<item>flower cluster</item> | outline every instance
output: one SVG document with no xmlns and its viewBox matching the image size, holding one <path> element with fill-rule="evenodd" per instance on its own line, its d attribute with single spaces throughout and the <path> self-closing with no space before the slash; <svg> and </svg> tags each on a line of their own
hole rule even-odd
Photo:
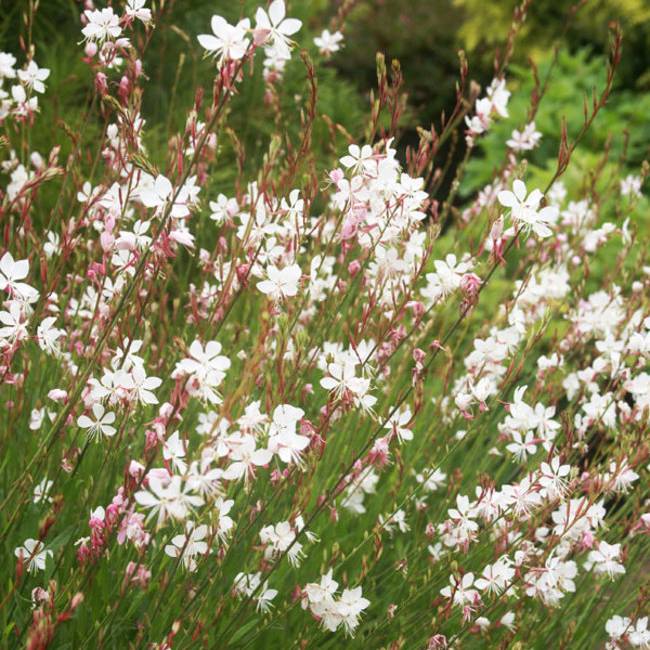
<svg viewBox="0 0 650 650">
<path fill-rule="evenodd" d="M 331 569 L 327 574 L 323 575 L 319 583 L 309 583 L 303 588 L 301 603 L 303 609 L 308 608 L 326 630 L 334 632 L 342 625 L 351 636 L 359 624 L 360 614 L 370 605 L 369 601 L 363 597 L 361 587 L 350 589 L 344 589 L 337 599 L 336 594 L 339 585 L 332 577 Z"/>
</svg>

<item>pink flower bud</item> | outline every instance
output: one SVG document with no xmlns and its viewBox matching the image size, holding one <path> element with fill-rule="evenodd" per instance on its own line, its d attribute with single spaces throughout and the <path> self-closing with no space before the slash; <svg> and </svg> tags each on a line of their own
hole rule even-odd
<svg viewBox="0 0 650 650">
<path fill-rule="evenodd" d="M 156 447 L 159 441 L 159 438 L 156 432 L 150 429 L 145 432 L 145 449 L 147 451 Z"/>
<path fill-rule="evenodd" d="M 348 266 L 348 270 L 349 274 L 353 277 L 360 271 L 361 267 L 361 263 L 357 260 L 353 260 Z"/>
<path fill-rule="evenodd" d="M 145 468 L 142 464 L 134 460 L 131 460 L 128 470 L 129 475 L 133 478 L 138 479 L 142 474 Z"/>
<path fill-rule="evenodd" d="M 125 104 L 129 96 L 130 88 L 130 83 L 128 77 L 125 75 L 123 75 L 120 81 L 118 89 L 118 94 L 121 99 Z"/>
<path fill-rule="evenodd" d="M 476 274 L 472 273 L 465 273 L 462 277 L 460 281 L 460 287 L 464 294 L 469 297 L 473 297 L 477 294 L 482 282 L 480 278 Z"/>
<path fill-rule="evenodd" d="M 107 78 L 106 74 L 102 73 L 103 72 L 98 72 L 95 78 L 95 86 L 97 91 L 102 95 L 108 94 L 108 89 Z"/>
<path fill-rule="evenodd" d="M 413 351 L 413 358 L 416 363 L 420 365 L 423 364 L 426 358 L 426 352 L 419 348 L 415 348 Z"/>
<path fill-rule="evenodd" d="M 250 266 L 249 264 L 241 264 L 236 267 L 236 273 L 239 281 L 242 283 L 246 282 L 247 277 L 249 272 Z"/>
<path fill-rule="evenodd" d="M 53 401 L 64 402 L 67 400 L 67 392 L 62 389 L 53 389 L 48 392 L 48 398 L 52 399 Z"/>
</svg>

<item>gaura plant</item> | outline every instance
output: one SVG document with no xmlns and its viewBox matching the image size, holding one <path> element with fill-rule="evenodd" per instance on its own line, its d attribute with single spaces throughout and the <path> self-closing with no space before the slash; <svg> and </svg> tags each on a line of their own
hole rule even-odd
<svg viewBox="0 0 650 650">
<path fill-rule="evenodd" d="M 592 167 L 573 167 L 575 153 L 611 97 L 622 37 L 614 27 L 605 84 L 585 103 L 583 128 L 572 134 L 558 115 L 559 151 L 552 167 L 535 176 L 527 159 L 547 136 L 534 121 L 553 80 L 554 63 L 535 87 L 525 123 L 514 125 L 490 184 L 467 200 L 458 195 L 466 168 L 494 123 L 509 120 L 508 66 L 528 3 L 517 8 L 510 37 L 487 88 L 468 82 L 468 63 L 462 55 L 456 106 L 405 150 L 399 142 L 405 105 L 399 65 L 378 57 L 378 83 L 365 132 L 352 135 L 320 110 L 318 73 L 329 57 L 345 50 L 345 20 L 354 3 L 345 2 L 324 30 L 311 37 L 283 0 L 276 0 L 232 22 L 217 14 L 186 46 L 207 58 L 211 85 L 197 89 L 181 132 L 170 134 L 167 151 L 157 158 L 147 145 L 150 125 L 141 103 L 147 90 L 146 52 L 164 18 L 165 4 L 131 0 L 83 10 L 80 43 L 90 86 L 80 125 L 69 129 L 70 142 L 40 153 L 31 145 L 50 86 L 50 70 L 39 65 L 39 43 L 22 40 L 21 56 L 0 52 L 1 189 L 0 342 L 2 385 L 0 524 L 3 555 L 0 606 L 2 646 L 30 648 L 609 648 L 650 647 L 648 620 L 650 345 L 650 277 L 645 165 L 636 169 L 604 152 Z M 243 139 L 230 125 L 243 86 L 262 86 L 272 132 L 259 159 L 248 160 Z M 297 130 L 283 128 L 283 80 L 291 66 L 303 75 L 304 91 L 289 116 Z M 331 143 L 325 150 L 315 145 L 314 130 L 325 126 Z M 85 134 L 91 122 L 100 126 L 99 142 Z"/>
</svg>

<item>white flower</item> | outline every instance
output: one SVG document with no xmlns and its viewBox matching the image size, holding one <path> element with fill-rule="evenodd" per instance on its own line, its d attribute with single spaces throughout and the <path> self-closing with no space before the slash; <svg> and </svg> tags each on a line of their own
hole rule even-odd
<svg viewBox="0 0 650 650">
<path fill-rule="evenodd" d="M 511 631 L 515 630 L 514 622 L 515 620 L 515 612 L 510 611 L 503 615 L 499 622 L 502 625 Z"/>
<path fill-rule="evenodd" d="M 410 527 L 406 521 L 406 514 L 402 509 L 398 509 L 393 513 L 389 515 L 379 515 L 378 522 L 380 527 L 388 532 L 392 536 L 395 528 L 397 528 L 400 532 L 405 533 L 409 531 Z"/>
<path fill-rule="evenodd" d="M 444 260 L 434 260 L 435 273 L 430 273 L 426 274 L 426 278 L 428 285 L 422 289 L 422 293 L 430 302 L 434 303 L 460 288 L 463 276 L 473 268 L 471 262 L 458 261 L 454 254 L 448 254 Z"/>
<path fill-rule="evenodd" d="M 137 192 L 141 202 L 147 207 L 155 209 L 158 216 L 162 215 L 169 203 L 173 201 L 169 214 L 172 218 L 182 219 L 190 215 L 189 206 L 193 205 L 200 188 L 195 185 L 196 177 L 190 177 L 179 190 L 174 189 L 169 179 L 162 175 L 158 175 L 153 181 L 150 176 L 144 179 Z"/>
<path fill-rule="evenodd" d="M 268 581 L 264 581 L 261 592 L 256 596 L 257 605 L 256 607 L 257 611 L 264 613 L 268 612 L 272 606 L 271 601 L 277 596 L 278 592 L 277 590 L 268 588 Z"/>
<path fill-rule="evenodd" d="M 338 583 L 332 579 L 332 570 L 330 569 L 326 574 L 321 577 L 320 583 L 310 583 L 306 584 L 303 590 L 307 600 L 311 604 L 318 604 L 326 601 L 332 599 L 338 588 Z"/>
<path fill-rule="evenodd" d="M 205 525 L 195 526 L 193 521 L 186 521 L 186 534 L 177 535 L 171 539 L 171 543 L 165 546 L 165 552 L 169 557 L 181 558 L 184 567 L 190 572 L 194 572 L 197 567 L 195 555 L 205 555 L 208 551 L 208 544 L 204 541 L 208 533 L 208 527 Z"/>
<path fill-rule="evenodd" d="M 415 475 L 416 481 L 424 486 L 422 487 L 428 492 L 435 492 L 445 483 L 447 475 L 438 468 L 434 469 L 426 469 L 421 473 Z"/>
<path fill-rule="evenodd" d="M 16 63 L 16 58 L 12 54 L 4 52 L 0 52 L 0 80 L 4 78 L 10 79 L 15 78 L 16 74 L 14 67 Z"/>
<path fill-rule="evenodd" d="M 543 238 L 550 236 L 552 232 L 549 226 L 555 223 L 559 213 L 557 206 L 549 206 L 539 209 L 539 204 L 544 196 L 539 189 L 535 189 L 527 196 L 526 186 L 521 180 L 517 179 L 513 183 L 513 191 L 502 190 L 498 194 L 498 199 L 502 206 L 511 208 L 511 214 L 513 221 L 516 225 L 521 224 L 526 228 Z"/>
<path fill-rule="evenodd" d="M 38 98 L 34 96 L 28 98 L 24 87 L 20 85 L 16 85 L 11 87 L 11 94 L 15 104 L 14 114 L 20 117 L 26 117 L 38 111 Z M 16 193 L 14 184 L 13 182 L 7 187 L 7 193 L 10 197 L 15 198 Z M 19 170 L 17 169 L 12 175 L 12 181 L 14 180 L 14 176 Z"/>
<path fill-rule="evenodd" d="M 546 604 L 552 607 L 558 606 L 560 601 L 566 592 L 572 593 L 576 591 L 574 579 L 577 574 L 577 567 L 575 562 L 571 560 L 565 562 L 551 555 L 547 560 L 544 567 L 536 568 L 525 574 L 524 579 L 525 583 L 529 585 L 526 590 L 527 595 L 537 597 Z"/>
<path fill-rule="evenodd" d="M 82 186 L 82 188 L 77 194 L 77 200 L 81 203 L 92 203 L 101 193 L 101 188 L 93 188 L 89 181 L 85 181 Z"/>
<path fill-rule="evenodd" d="M 180 438 L 179 432 L 176 431 L 164 441 L 163 448 L 163 458 L 167 461 L 171 461 L 174 468 L 178 470 L 179 473 L 183 474 L 187 471 L 187 466 L 183 459 L 186 457 L 186 451 L 184 443 Z"/>
<path fill-rule="evenodd" d="M 226 356 L 220 355 L 222 348 L 220 343 L 216 341 L 210 341 L 205 344 L 205 348 L 197 338 L 191 345 L 189 351 L 190 356 L 178 362 L 172 374 L 172 378 L 187 376 L 193 379 L 185 385 L 189 393 L 206 399 L 213 404 L 221 404 L 221 399 L 216 390 L 225 378 L 225 371 L 230 368 L 231 362 Z"/>
<path fill-rule="evenodd" d="M 506 449 L 512 453 L 518 461 L 522 463 L 526 462 L 528 455 L 535 455 L 537 448 L 535 442 L 534 434 L 530 430 L 525 434 L 524 438 L 520 432 L 516 431 L 512 433 L 513 442 L 507 445 Z"/>
<path fill-rule="evenodd" d="M 341 46 L 340 44 L 343 40 L 343 35 L 339 30 L 331 33 L 326 29 L 322 31 L 320 36 L 314 38 L 314 44 L 318 47 L 321 54 L 328 56 L 340 50 Z"/>
<path fill-rule="evenodd" d="M 506 557 L 501 558 L 494 563 L 485 567 L 482 573 L 482 577 L 478 578 L 474 584 L 479 590 L 498 595 L 502 593 L 509 585 L 515 574 L 515 570 L 511 565 L 511 561 Z"/>
<path fill-rule="evenodd" d="M 606 622 L 606 631 L 612 641 L 618 641 L 628 630 L 631 624 L 631 620 L 628 618 L 615 615 Z"/>
<path fill-rule="evenodd" d="M 366 494 L 374 494 L 379 477 L 372 468 L 363 473 L 361 477 L 352 481 L 346 489 L 344 498 L 341 503 L 342 507 L 351 512 L 357 514 L 364 514 L 366 509 L 363 503 Z"/>
<path fill-rule="evenodd" d="M 392 415 L 386 422 L 383 427 L 393 432 L 397 437 L 401 444 L 405 441 L 409 441 L 413 439 L 413 433 L 407 426 L 412 418 L 412 412 L 408 407 L 404 407 Z"/>
<path fill-rule="evenodd" d="M 491 114 L 494 108 L 489 98 L 485 97 L 476 100 L 475 109 L 475 115 L 471 116 L 465 116 L 465 121 L 468 127 L 469 132 L 468 143 L 473 142 L 473 136 L 482 134 L 490 127 L 491 121 Z"/>
<path fill-rule="evenodd" d="M 112 437 L 118 431 L 112 425 L 115 421 L 116 417 L 114 413 L 110 412 L 106 412 L 104 407 L 101 403 L 97 403 L 92 406 L 92 411 L 94 420 L 84 414 L 77 419 L 78 426 L 88 430 L 88 435 L 90 439 L 99 439 L 100 436 Z"/>
<path fill-rule="evenodd" d="M 541 467 L 541 475 L 538 482 L 546 489 L 549 498 L 554 498 L 563 496 L 566 490 L 566 482 L 565 477 L 567 477 L 570 471 L 570 465 L 562 465 L 559 457 L 557 456 L 552 459 L 550 463 L 542 462 Z"/>
<path fill-rule="evenodd" d="M 49 259 L 55 254 L 59 253 L 61 249 L 60 244 L 60 238 L 59 234 L 52 231 L 47 231 L 47 241 L 43 245 L 43 249 L 46 256 Z"/>
<path fill-rule="evenodd" d="M 631 645 L 637 647 L 648 648 L 650 645 L 650 632 L 648 629 L 648 615 L 637 620 L 633 627 L 629 630 L 628 637 Z"/>
<path fill-rule="evenodd" d="M 356 406 L 360 406 L 363 410 L 370 410 L 378 399 L 369 394 L 370 388 L 370 379 L 356 376 L 356 369 L 354 363 L 344 362 L 343 364 L 339 363 L 332 363 L 328 364 L 327 369 L 328 375 L 320 380 L 320 385 L 327 390 L 331 391 L 338 399 L 344 399 L 350 397 Z"/>
<path fill-rule="evenodd" d="M 232 518 L 228 514 L 234 504 L 234 500 L 225 500 L 221 498 L 218 498 L 215 503 L 215 508 L 218 513 L 218 520 L 216 534 L 222 542 L 226 540 L 234 525 Z"/>
<path fill-rule="evenodd" d="M 54 323 L 56 322 L 56 317 L 46 317 L 39 325 L 37 329 L 37 338 L 39 346 L 42 350 L 50 354 L 56 355 L 60 354 L 58 339 L 65 335 L 65 331 L 54 327 Z"/>
<path fill-rule="evenodd" d="M 271 602 L 277 595 L 279 591 L 268 588 L 268 580 L 261 584 L 261 573 L 251 574 L 240 573 L 236 575 L 233 585 L 233 591 L 240 596 L 252 597 L 257 592 L 255 599 L 257 602 L 257 611 L 266 612 L 271 608 Z M 261 590 L 257 590 L 261 585 Z"/>
<path fill-rule="evenodd" d="M 46 68 L 39 68 L 37 64 L 33 61 L 30 61 L 25 70 L 19 70 L 17 73 L 19 78 L 22 83 L 36 92 L 41 93 L 45 92 L 45 87 L 43 83 L 50 75 L 50 70 Z"/>
<path fill-rule="evenodd" d="M 250 28 L 250 23 L 248 19 L 244 19 L 234 26 L 229 24 L 222 16 L 214 15 L 211 20 L 211 28 L 214 35 L 202 34 L 198 36 L 198 40 L 201 46 L 211 55 L 217 57 L 219 64 L 225 60 L 240 60 L 246 53 L 250 41 L 246 37 L 247 32 Z"/>
<path fill-rule="evenodd" d="M 210 218 L 218 224 L 222 223 L 228 218 L 234 217 L 239 212 L 239 207 L 236 198 L 229 198 L 223 194 L 219 194 L 216 201 L 209 201 L 209 207 L 211 211 Z"/>
<path fill-rule="evenodd" d="M 521 132 L 515 129 L 512 133 L 511 138 L 506 142 L 507 146 L 516 151 L 525 151 L 534 149 L 540 142 L 542 135 L 537 129 L 534 121 L 525 126 Z"/>
<path fill-rule="evenodd" d="M 46 476 L 40 483 L 35 486 L 33 493 L 33 503 L 51 503 L 52 501 L 51 496 L 50 498 L 49 493 L 54 483 L 52 480 L 48 480 Z"/>
<path fill-rule="evenodd" d="M 151 9 L 145 7 L 146 0 L 127 0 L 127 5 L 125 8 L 125 14 L 134 19 L 138 19 L 144 23 L 146 26 L 152 19 Z"/>
<path fill-rule="evenodd" d="M 300 454 L 310 443 L 309 437 L 296 433 L 297 422 L 303 417 L 305 411 L 287 404 L 278 406 L 274 411 L 272 423 L 269 430 L 268 449 L 279 457 L 285 463 L 300 463 Z"/>
<path fill-rule="evenodd" d="M 621 544 L 615 544 L 611 545 L 606 542 L 602 541 L 598 544 L 597 550 L 591 551 L 588 556 L 585 567 L 588 571 L 592 569 L 596 574 L 606 573 L 612 581 L 615 576 L 625 574 L 625 567 L 619 562 L 621 549 Z"/>
<path fill-rule="evenodd" d="M 46 413 L 45 408 L 38 409 L 34 408 L 30 414 L 29 429 L 33 431 L 39 430 L 43 423 Z M 51 412 L 47 414 L 51 416 Z"/>
<path fill-rule="evenodd" d="M 0 260 L 0 290 L 8 291 L 18 297 L 31 302 L 38 296 L 38 291 L 27 284 L 20 281 L 27 277 L 29 270 L 29 263 L 27 259 L 15 261 L 10 253 L 6 252 Z"/>
<path fill-rule="evenodd" d="M 459 578 L 453 575 L 450 576 L 449 585 L 440 590 L 441 595 L 447 598 L 453 598 L 453 603 L 461 607 L 468 605 L 472 605 L 478 602 L 480 598 L 477 590 L 472 588 L 474 584 L 474 574 L 470 572 Z"/>
<path fill-rule="evenodd" d="M 254 477 L 255 467 L 263 466 L 269 464 L 273 456 L 272 452 L 268 449 L 256 449 L 256 442 L 254 437 L 247 435 L 241 439 L 241 443 L 231 452 L 230 457 L 233 462 L 231 464 L 224 473 L 225 480 L 237 480 L 243 477 L 247 480 Z"/>
<path fill-rule="evenodd" d="M 629 466 L 627 458 L 625 458 L 619 463 L 613 461 L 610 463 L 609 472 L 605 474 L 605 480 L 610 481 L 613 476 L 613 482 L 612 489 L 616 492 L 626 494 L 631 488 L 633 482 L 639 479 L 639 475 Z"/>
<path fill-rule="evenodd" d="M 506 88 L 506 82 L 504 78 L 499 79 L 493 79 L 490 86 L 486 90 L 487 97 L 496 113 L 502 117 L 507 118 L 508 116 L 507 106 L 509 99 L 511 93 Z"/>
<path fill-rule="evenodd" d="M 345 589 L 341 594 L 340 598 L 337 603 L 338 612 L 343 619 L 343 623 L 348 634 L 352 635 L 358 625 L 361 612 L 370 605 L 370 601 L 362 597 L 362 587 L 357 587 L 353 589 Z"/>
<path fill-rule="evenodd" d="M 264 32 L 268 32 L 267 38 L 271 39 L 274 48 L 282 59 L 290 59 L 290 47 L 292 43 L 288 37 L 299 31 L 302 25 L 300 20 L 292 18 L 285 18 L 286 12 L 284 0 L 274 0 L 271 4 L 267 12 L 261 7 L 258 8 L 255 16 L 257 29 Z"/>
<path fill-rule="evenodd" d="M 157 404 L 158 400 L 152 391 L 160 386 L 162 382 L 161 378 L 153 377 L 147 377 L 144 367 L 137 365 L 132 370 L 127 382 L 126 387 L 131 389 L 139 401 L 144 404 Z"/>
<path fill-rule="evenodd" d="M 375 166 L 376 168 L 376 162 L 374 159 L 373 150 L 370 145 L 364 145 L 360 148 L 357 144 L 351 144 L 348 148 L 348 154 L 340 158 L 341 164 L 355 173 L 363 169 L 370 170 Z"/>
<path fill-rule="evenodd" d="M 51 550 L 46 549 L 42 541 L 29 538 L 25 540 L 23 546 L 15 548 L 15 556 L 22 559 L 23 562 L 28 562 L 28 572 L 33 573 L 39 570 L 45 570 L 46 562 L 48 555 L 52 558 L 53 554 Z"/>
<path fill-rule="evenodd" d="M 251 432 L 257 431 L 261 432 L 268 419 L 268 415 L 261 412 L 260 407 L 260 401 L 258 400 L 252 402 L 245 407 L 244 412 L 238 419 L 237 422 L 242 431 Z"/>
<path fill-rule="evenodd" d="M 643 180 L 640 176 L 629 175 L 620 181 L 620 191 L 623 196 L 627 196 L 640 197 Z"/>
<path fill-rule="evenodd" d="M 288 551 L 288 558 L 292 566 L 299 566 L 301 560 L 303 556 L 301 543 L 295 542 L 296 534 L 289 521 L 283 521 L 274 526 L 266 526 L 261 529 L 259 534 L 261 543 L 265 546 L 265 559 L 270 560 L 275 559 L 280 556 L 286 551 Z"/>
<path fill-rule="evenodd" d="M 180 476 L 175 475 L 165 481 L 151 472 L 147 475 L 148 485 L 148 490 L 142 490 L 135 493 L 134 497 L 137 503 L 150 511 L 147 520 L 158 513 L 157 525 L 161 526 L 167 519 L 172 518 L 178 520 L 182 520 L 186 518 L 191 508 L 203 505 L 203 499 L 196 495 L 188 494 L 188 490 L 182 490 L 182 480 Z M 166 477 L 168 473 L 163 468 L 162 472 Z"/>
<path fill-rule="evenodd" d="M 112 8 L 108 7 L 100 10 L 84 10 L 84 16 L 88 22 L 82 30 L 82 33 L 87 40 L 102 42 L 108 38 L 115 39 L 121 34 L 122 29 L 119 25 L 119 17 L 114 12 Z"/>
<path fill-rule="evenodd" d="M 294 297 L 298 292 L 298 286 L 302 273 L 300 268 L 297 264 L 293 264 L 280 269 L 273 265 L 269 265 L 266 272 L 268 279 L 258 282 L 257 287 L 263 293 L 268 295 L 274 300 L 278 301 L 286 297 Z"/>
<path fill-rule="evenodd" d="M 11 344 L 26 339 L 28 335 L 27 328 L 27 322 L 22 304 L 17 301 L 11 301 L 8 306 L 8 311 L 0 311 L 0 323 L 5 327 L 0 327 L 0 339 L 7 339 L 5 340 L 0 340 L 0 347 L 4 347 L 8 342 Z"/>
</svg>

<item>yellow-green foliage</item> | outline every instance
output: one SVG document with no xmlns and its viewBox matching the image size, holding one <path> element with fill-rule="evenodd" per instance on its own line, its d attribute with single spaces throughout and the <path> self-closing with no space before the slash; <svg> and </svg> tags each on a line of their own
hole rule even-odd
<svg viewBox="0 0 650 650">
<path fill-rule="evenodd" d="M 463 23 L 459 30 L 459 34 L 466 48 L 472 50 L 482 43 L 493 45 L 501 43 L 507 35 L 512 20 L 513 10 L 521 3 L 516 0 L 500 0 L 496 2 L 486 2 L 482 0 L 453 0 L 455 6 L 463 9 L 465 13 Z M 578 11 L 575 17 L 575 27 L 579 32 L 593 34 L 605 34 L 607 23 L 614 19 L 620 21 L 624 28 L 638 26 L 650 20 L 650 4 L 645 0 L 594 0 Z M 557 27 L 569 12 L 574 2 L 550 0 L 540 0 L 532 3 L 529 9 L 527 21 L 522 28 L 518 46 L 534 57 L 539 58 L 548 50 L 550 45 L 559 35 Z"/>
</svg>

